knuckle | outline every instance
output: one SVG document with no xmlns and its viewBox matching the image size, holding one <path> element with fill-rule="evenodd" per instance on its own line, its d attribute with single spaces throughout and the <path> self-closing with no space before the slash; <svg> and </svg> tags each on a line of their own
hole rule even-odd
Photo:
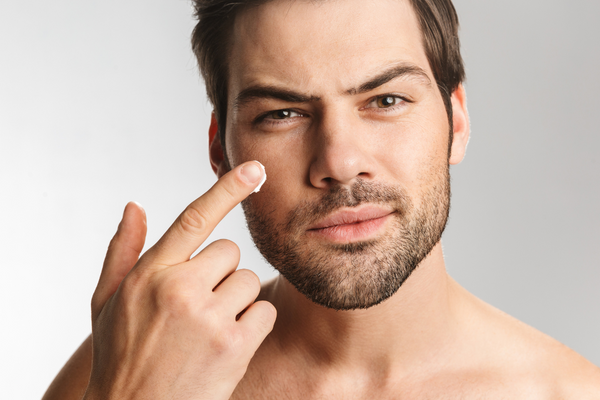
<svg viewBox="0 0 600 400">
<path fill-rule="evenodd" d="M 115 297 L 117 298 L 119 303 L 133 306 L 143 294 L 143 292 L 139 290 L 144 286 L 140 279 L 128 276 L 120 283 L 119 287 L 115 293 Z"/>
<path fill-rule="evenodd" d="M 238 352 L 243 345 L 244 338 L 240 331 L 232 327 L 228 327 L 220 330 L 218 335 L 214 336 L 211 344 L 212 350 L 220 354 L 233 354 Z"/>
<path fill-rule="evenodd" d="M 227 198 L 223 200 L 225 200 L 228 202 L 236 201 L 236 199 L 240 196 L 236 193 L 238 192 L 238 187 L 240 187 L 233 182 L 228 182 L 230 181 L 224 183 L 222 187 L 223 191 L 223 195 Z"/>
<path fill-rule="evenodd" d="M 180 279 L 176 276 L 171 275 L 164 276 L 157 280 L 153 285 L 152 296 L 157 304 L 157 308 L 177 317 L 181 317 L 193 315 L 196 309 L 198 300 L 197 301 L 195 291 L 191 286 L 188 280 Z"/>
<path fill-rule="evenodd" d="M 191 234 L 196 234 L 200 232 L 204 231 L 208 228 L 209 224 L 209 216 L 206 210 L 200 208 L 196 206 L 188 206 L 184 212 L 180 216 L 178 220 L 180 226 L 184 232 Z"/>
<path fill-rule="evenodd" d="M 144 266 L 143 268 L 135 268 L 128 273 L 124 278 L 121 283 L 122 290 L 124 296 L 129 296 L 134 292 L 144 288 L 152 278 L 152 269 L 148 267 Z"/>
</svg>

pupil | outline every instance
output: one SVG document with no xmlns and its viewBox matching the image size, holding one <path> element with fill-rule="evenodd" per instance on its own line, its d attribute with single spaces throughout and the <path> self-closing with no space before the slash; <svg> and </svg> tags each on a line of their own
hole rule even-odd
<svg viewBox="0 0 600 400">
<path fill-rule="evenodd" d="M 276 118 L 279 119 L 284 119 L 288 117 L 289 117 L 290 112 L 287 110 L 279 110 L 277 111 L 276 112 Z"/>
<path fill-rule="evenodd" d="M 381 105 L 385 107 L 389 107 L 389 106 L 393 105 L 394 101 L 394 98 L 392 97 L 386 97 L 381 99 Z"/>
</svg>

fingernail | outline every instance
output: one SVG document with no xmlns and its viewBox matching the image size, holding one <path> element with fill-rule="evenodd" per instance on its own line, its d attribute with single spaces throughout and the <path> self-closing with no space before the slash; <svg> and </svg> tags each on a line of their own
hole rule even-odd
<svg viewBox="0 0 600 400">
<path fill-rule="evenodd" d="M 240 172 L 247 182 L 251 184 L 258 182 L 262 175 L 261 169 L 256 162 L 252 162 L 243 166 Z"/>
</svg>

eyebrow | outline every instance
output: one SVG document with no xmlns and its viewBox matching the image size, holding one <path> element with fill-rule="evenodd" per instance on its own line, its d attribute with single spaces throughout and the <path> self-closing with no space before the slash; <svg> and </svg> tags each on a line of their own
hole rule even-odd
<svg viewBox="0 0 600 400">
<path fill-rule="evenodd" d="M 249 102 L 258 99 L 275 99 L 284 101 L 290 103 L 304 103 L 322 100 L 317 96 L 304 94 L 272 85 L 255 85 L 242 90 L 237 96 L 233 104 L 234 109 L 239 109 Z M 373 90 L 397 78 L 415 78 L 422 81 L 427 87 L 431 86 L 431 80 L 425 71 L 420 67 L 416 65 L 408 63 L 401 63 L 385 70 L 368 81 L 363 83 L 357 88 L 352 88 L 345 91 L 346 94 L 353 95 L 365 93 Z"/>
<path fill-rule="evenodd" d="M 257 85 L 255 86 L 251 86 L 241 91 L 236 98 L 233 105 L 235 109 L 239 109 L 247 103 L 256 99 L 276 99 L 291 103 L 305 103 L 320 100 L 320 97 L 306 95 L 290 90 L 271 85 Z"/>
<path fill-rule="evenodd" d="M 375 89 L 397 78 L 411 78 L 421 80 L 426 86 L 431 87 L 431 80 L 424 69 L 416 65 L 408 63 L 403 63 L 390 68 L 389 68 L 368 81 L 362 84 L 357 88 L 352 88 L 346 91 L 348 94 L 353 95 L 365 93 Z"/>
</svg>

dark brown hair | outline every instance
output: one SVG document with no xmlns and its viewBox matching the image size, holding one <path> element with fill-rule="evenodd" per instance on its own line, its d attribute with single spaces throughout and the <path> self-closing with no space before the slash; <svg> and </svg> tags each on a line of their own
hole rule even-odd
<svg viewBox="0 0 600 400">
<path fill-rule="evenodd" d="M 218 135 L 225 149 L 225 136 L 228 84 L 228 70 L 227 59 L 233 25 L 237 14 L 246 7 L 259 5 L 272 0 L 251 0 L 241 1 L 219 0 L 194 0 L 195 16 L 199 20 L 192 34 L 192 48 L 197 58 L 200 71 L 206 85 L 207 95 L 213 106 L 219 129 Z M 458 34 L 459 21 L 451 0 L 409 0 L 419 20 L 426 56 L 441 92 L 451 125 L 450 134 L 452 134 L 452 118 L 451 95 L 465 79 L 465 75 Z"/>
</svg>

